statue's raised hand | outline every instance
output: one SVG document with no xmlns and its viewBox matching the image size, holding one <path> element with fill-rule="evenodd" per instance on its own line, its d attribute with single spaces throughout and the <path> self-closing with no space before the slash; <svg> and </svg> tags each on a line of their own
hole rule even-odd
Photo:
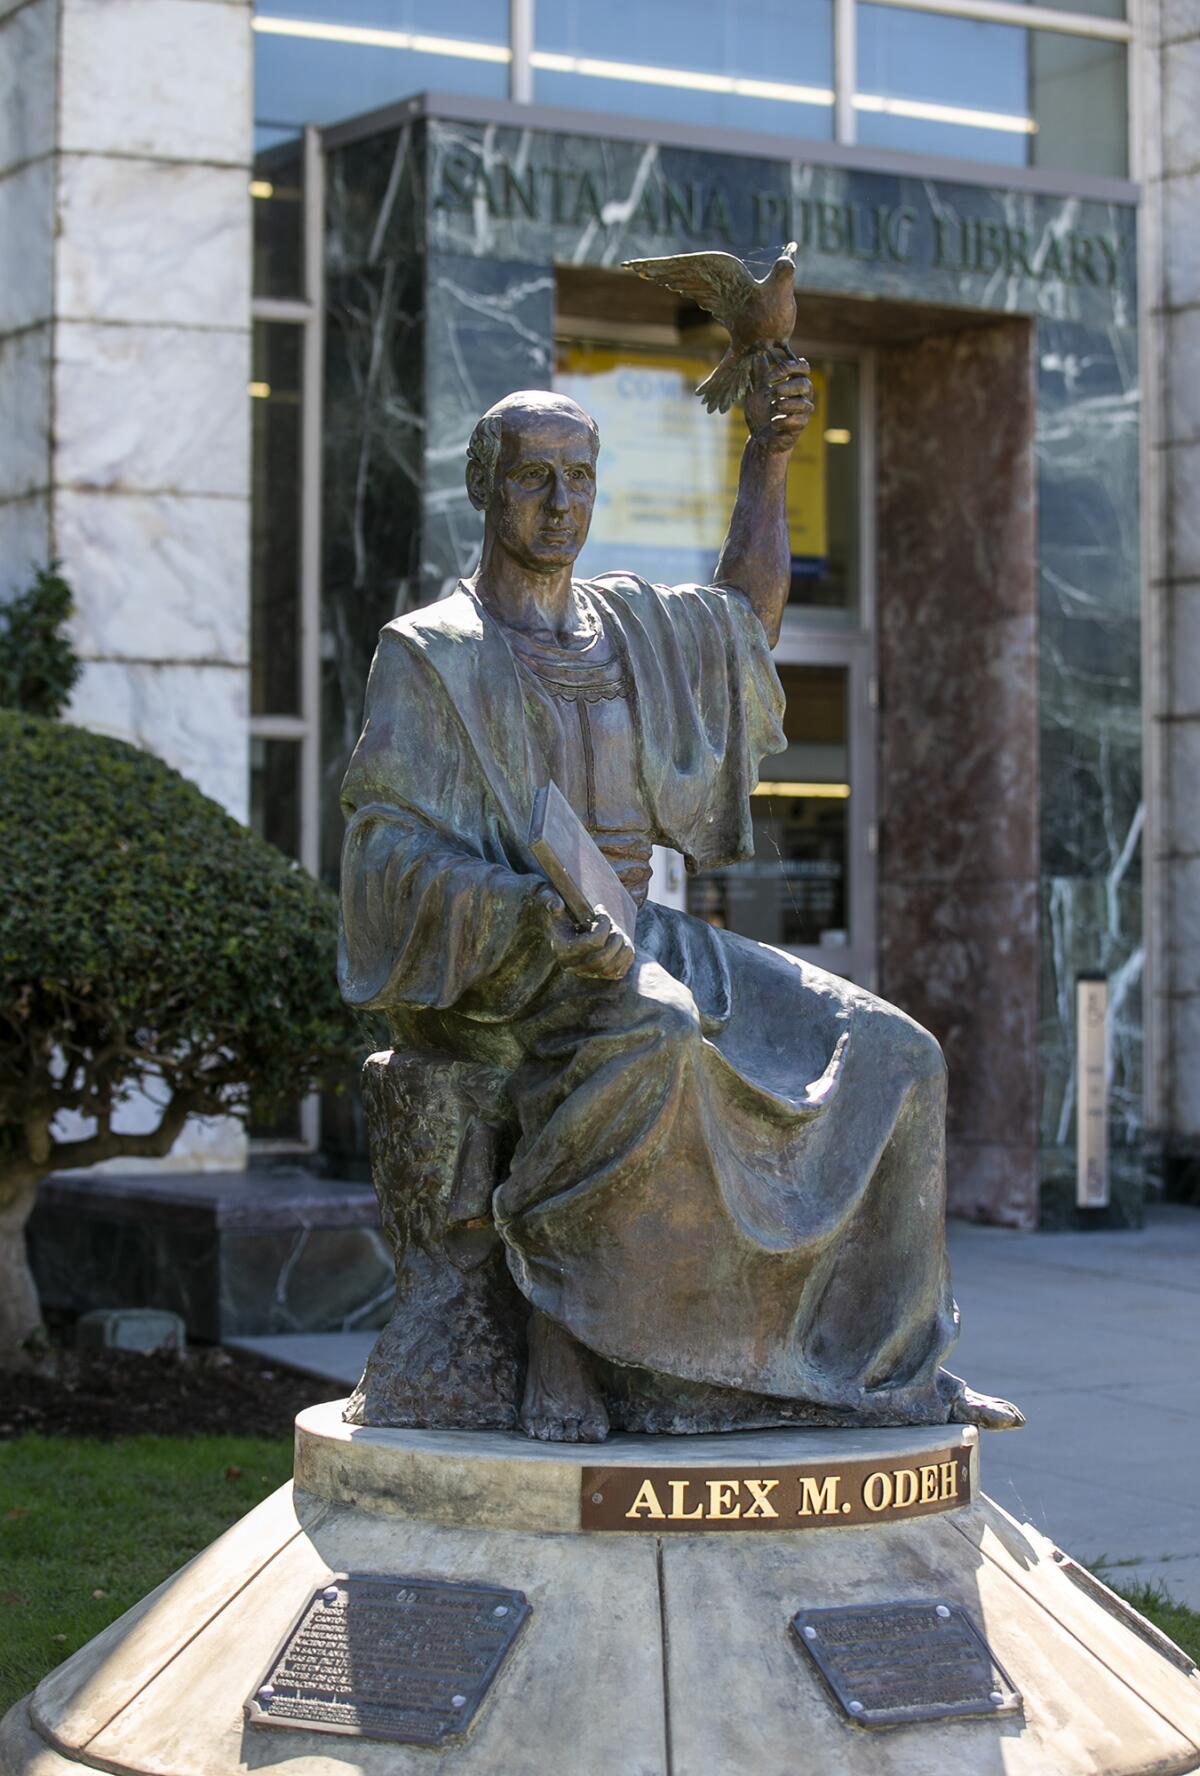
<svg viewBox="0 0 1200 1776">
<path fill-rule="evenodd" d="M 791 452 L 815 408 L 808 361 L 774 347 L 761 352 L 755 362 L 751 389 L 745 400 L 744 412 L 748 428 L 755 442 L 771 453 Z"/>
<path fill-rule="evenodd" d="M 616 981 L 624 978 L 632 965 L 635 953 L 633 944 L 602 907 L 597 909 L 597 918 L 589 929 L 581 931 L 576 927 L 559 896 L 548 886 L 537 889 L 537 899 L 546 911 L 552 953 L 560 966 L 573 973 Z"/>
</svg>

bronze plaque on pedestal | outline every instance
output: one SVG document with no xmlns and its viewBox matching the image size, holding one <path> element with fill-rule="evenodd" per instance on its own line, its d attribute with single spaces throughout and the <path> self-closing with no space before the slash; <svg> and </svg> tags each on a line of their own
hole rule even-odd
<svg viewBox="0 0 1200 1776">
<path fill-rule="evenodd" d="M 721 1467 L 594 1465 L 582 1469 L 581 1526 L 584 1530 L 682 1532 L 788 1530 L 848 1526 L 918 1517 L 961 1507 L 971 1503 L 970 1446 L 958 1442 L 897 1458 L 754 1466 L 731 1464 Z"/>
<path fill-rule="evenodd" d="M 1012 1714 L 1020 1710 L 1022 1698 L 971 1618 L 960 1605 L 934 1600 L 803 1610 L 792 1619 L 792 1631 L 849 1719 L 862 1727 L 880 1727 L 968 1716 Z"/>
<path fill-rule="evenodd" d="M 311 1596 L 245 1708 L 253 1724 L 296 1728 L 432 1746 L 464 1733 L 532 1609 L 522 1593 L 493 1586 L 378 1575 L 336 1576 Z"/>
</svg>

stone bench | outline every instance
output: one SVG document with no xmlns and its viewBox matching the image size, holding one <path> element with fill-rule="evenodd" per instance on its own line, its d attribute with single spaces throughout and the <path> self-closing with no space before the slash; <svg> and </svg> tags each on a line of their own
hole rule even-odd
<svg viewBox="0 0 1200 1776">
<path fill-rule="evenodd" d="M 371 1186 L 321 1178 L 297 1169 L 224 1173 L 58 1174 L 44 1181 L 28 1231 L 30 1256 L 44 1306 L 78 1312 L 109 1306 L 163 1308 L 181 1314 L 193 1339 L 216 1342 L 235 1337 L 372 1329 L 385 1323 L 392 1303 L 393 1261 L 382 1235 L 376 1198 Z"/>
</svg>

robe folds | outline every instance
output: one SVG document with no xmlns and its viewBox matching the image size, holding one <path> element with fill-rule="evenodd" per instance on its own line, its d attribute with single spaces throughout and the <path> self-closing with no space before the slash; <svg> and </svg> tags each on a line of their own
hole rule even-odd
<svg viewBox="0 0 1200 1776">
<path fill-rule="evenodd" d="M 391 1014 L 405 1041 L 507 1068 L 517 1144 L 492 1201 L 513 1278 L 528 1300 L 610 1364 L 777 1402 L 781 1418 L 884 1424 L 945 1422 L 963 1386 L 940 1366 L 958 1331 L 944 1246 L 945 1067 L 936 1041 L 905 1015 L 860 989 L 788 955 L 649 902 L 638 915 L 635 965 L 620 983 L 566 973 L 554 963 L 536 890 L 545 882 L 527 846 L 533 799 L 548 773 L 527 721 L 519 673 L 501 627 L 465 588 L 384 628 L 368 686 L 365 727 L 346 776 L 339 979 L 349 1003 Z M 715 587 L 656 588 L 630 575 L 605 575 L 582 588 L 623 660 L 632 689 L 636 787 L 655 841 L 681 851 L 690 872 L 752 855 L 751 795 L 761 758 L 783 749 L 782 694 L 761 625 L 740 593 Z"/>
</svg>

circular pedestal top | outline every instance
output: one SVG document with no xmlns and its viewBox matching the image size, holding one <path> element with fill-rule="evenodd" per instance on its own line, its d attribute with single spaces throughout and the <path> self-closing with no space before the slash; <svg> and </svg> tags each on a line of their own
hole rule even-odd
<svg viewBox="0 0 1200 1776">
<path fill-rule="evenodd" d="M 449 1525 L 571 1533 L 583 1530 L 641 1533 L 830 1529 L 919 1517 L 964 1507 L 978 1496 L 978 1430 L 954 1425 L 895 1429 L 781 1429 L 702 1436 L 613 1436 L 601 1444 L 544 1444 L 515 1433 L 378 1429 L 349 1425 L 342 1419 L 343 1401 L 304 1410 L 296 1420 L 295 1484 L 302 1492 L 376 1513 Z"/>
</svg>

